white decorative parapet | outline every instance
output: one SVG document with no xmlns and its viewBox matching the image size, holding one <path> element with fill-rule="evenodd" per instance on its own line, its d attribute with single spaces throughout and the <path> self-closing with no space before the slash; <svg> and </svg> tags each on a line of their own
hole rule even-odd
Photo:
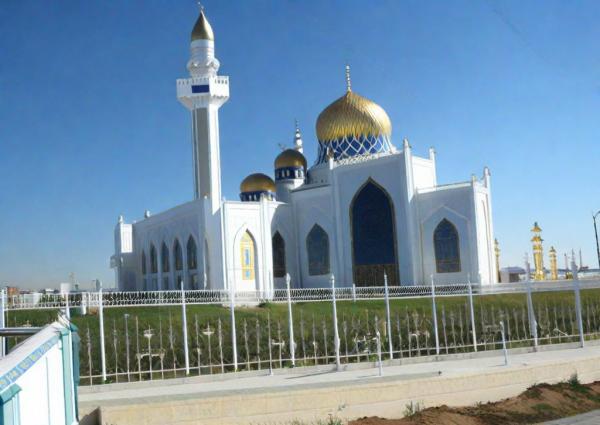
<svg viewBox="0 0 600 425">
<path fill-rule="evenodd" d="M 432 187 L 418 188 L 418 193 L 424 193 L 435 192 L 439 191 L 457 189 L 470 187 L 473 183 L 469 181 L 470 182 L 461 182 L 448 184 L 438 185 Z"/>
<path fill-rule="evenodd" d="M 57 294 L 42 295 L 34 300 L 28 294 L 6 297 L 5 310 L 64 309 L 68 306 L 72 309 L 78 308 L 83 315 L 88 308 L 98 308 L 100 294 L 96 292 L 83 293 Z M 165 291 L 142 291 L 102 292 L 103 307 L 120 307 L 182 305 L 182 292 L 178 290 L 167 290 Z M 287 289 L 275 289 L 271 291 L 243 290 L 236 291 L 235 299 L 237 304 L 256 304 L 264 302 L 287 303 Z M 354 290 L 351 285 L 335 288 L 337 300 L 382 300 L 385 296 L 385 286 L 356 286 Z M 184 290 L 186 304 L 212 304 L 219 305 L 230 304 L 230 290 Z M 316 301 L 332 301 L 332 288 L 291 288 L 290 293 L 291 300 L 295 302 Z M 484 286 L 474 283 L 472 287 L 475 295 L 486 295 L 510 293 L 527 293 L 526 282 L 515 282 L 515 283 Z M 431 286 L 403 285 L 389 287 L 389 298 L 415 298 L 431 296 Z M 531 282 L 531 291 L 573 291 L 573 280 Z M 436 296 L 464 296 L 468 294 L 469 283 L 456 283 L 454 284 L 435 284 Z M 600 278 L 591 278 L 579 281 L 580 289 L 593 289 L 600 288 Z"/>
<path fill-rule="evenodd" d="M 43 328 L 19 344 L 8 354 L 0 360 L 0 424 L 28 424 L 69 425 L 78 424 L 77 407 L 78 359 L 74 365 L 73 359 L 78 357 L 78 353 L 72 354 L 78 350 L 78 339 L 67 321 L 61 320 Z M 10 332 L 10 329 L 2 329 L 0 332 Z M 18 328 L 14 331 L 19 332 Z"/>
<path fill-rule="evenodd" d="M 213 76 L 211 77 L 199 77 L 183 79 L 178 79 L 176 84 L 177 88 L 177 96 L 188 108 L 192 107 L 194 103 L 201 103 L 210 97 L 219 98 L 226 100 L 229 96 L 229 80 L 227 76 Z"/>
</svg>

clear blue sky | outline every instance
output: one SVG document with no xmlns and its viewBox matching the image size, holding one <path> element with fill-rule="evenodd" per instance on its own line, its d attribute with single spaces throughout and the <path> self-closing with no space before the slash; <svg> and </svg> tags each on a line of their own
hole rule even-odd
<svg viewBox="0 0 600 425">
<path fill-rule="evenodd" d="M 220 110 L 223 193 L 229 199 L 237 198 L 238 184 L 246 174 L 257 171 L 271 173 L 278 143 L 291 143 L 295 117 L 301 124 L 309 163 L 316 155 L 314 123 L 321 110 L 344 92 L 344 63 L 351 63 L 354 90 L 384 106 L 394 124 L 393 139 L 397 147 L 406 136 L 419 156 L 433 145 L 438 153 L 438 181 L 444 183 L 468 180 L 472 172 L 480 176 L 485 165 L 491 167 L 495 233 L 502 246 L 502 265 L 519 264 L 528 249 L 532 221 L 539 220 L 547 248 L 554 244 L 560 253 L 582 247 L 584 263 L 596 266 L 591 211 L 600 208 L 600 3 L 596 1 L 324 1 L 259 1 L 231 2 L 205 0 L 206 11 L 214 29 L 221 74 L 231 76 L 231 100 Z M 145 209 L 157 212 L 191 199 L 192 185 L 189 115 L 175 97 L 175 78 L 187 77 L 189 34 L 198 13 L 195 1 L 149 1 L 105 2 L 5 0 L 0 9 L 0 283 L 32 287 L 55 286 L 72 272 L 85 284 L 98 277 L 109 287 L 115 280 L 108 261 L 113 249 L 113 228 L 120 213 L 129 221 L 140 219 Z"/>
</svg>

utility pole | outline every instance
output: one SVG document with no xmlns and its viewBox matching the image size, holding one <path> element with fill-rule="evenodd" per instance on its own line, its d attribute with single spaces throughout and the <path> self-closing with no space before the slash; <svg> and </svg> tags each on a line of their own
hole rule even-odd
<svg viewBox="0 0 600 425">
<path fill-rule="evenodd" d="M 600 210 L 591 216 L 593 216 L 593 217 L 596 245 L 597 251 L 598 265 L 600 269 L 600 247 L 598 237 L 598 233 L 596 219 L 600 214 Z"/>
</svg>

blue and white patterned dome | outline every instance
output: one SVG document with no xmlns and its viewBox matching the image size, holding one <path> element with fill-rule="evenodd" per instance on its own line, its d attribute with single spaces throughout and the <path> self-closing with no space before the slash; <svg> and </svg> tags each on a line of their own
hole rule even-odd
<svg viewBox="0 0 600 425">
<path fill-rule="evenodd" d="M 392 125 L 387 113 L 377 104 L 351 91 L 349 86 L 346 94 L 325 108 L 318 117 L 316 126 L 319 149 L 317 163 L 327 162 L 328 154 L 333 155 L 334 161 L 352 157 L 392 151 L 391 138 Z"/>
</svg>

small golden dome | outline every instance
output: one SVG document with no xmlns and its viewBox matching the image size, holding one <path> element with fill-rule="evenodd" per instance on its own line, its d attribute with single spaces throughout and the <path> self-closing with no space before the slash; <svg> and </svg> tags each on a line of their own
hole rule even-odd
<svg viewBox="0 0 600 425">
<path fill-rule="evenodd" d="M 276 169 L 290 167 L 303 167 L 305 170 L 307 167 L 307 163 L 306 159 L 303 154 L 294 149 L 286 149 L 277 156 L 274 163 L 274 168 Z"/>
<path fill-rule="evenodd" d="M 255 192 L 275 192 L 276 189 L 274 181 L 268 176 L 264 174 L 260 173 L 256 173 L 248 176 L 244 179 L 240 185 L 240 193 Z"/>
<path fill-rule="evenodd" d="M 321 112 L 317 120 L 316 129 L 318 141 L 325 142 L 351 136 L 357 137 L 370 135 L 391 137 L 392 126 L 391 122 L 385 110 L 375 103 L 353 92 L 349 89 L 346 94 L 332 103 Z"/>
<path fill-rule="evenodd" d="M 203 10 L 201 10 L 200 15 L 197 20 L 193 28 L 191 35 L 191 41 L 200 40 L 209 40 L 214 41 L 214 34 L 212 28 L 205 15 Z"/>
</svg>

